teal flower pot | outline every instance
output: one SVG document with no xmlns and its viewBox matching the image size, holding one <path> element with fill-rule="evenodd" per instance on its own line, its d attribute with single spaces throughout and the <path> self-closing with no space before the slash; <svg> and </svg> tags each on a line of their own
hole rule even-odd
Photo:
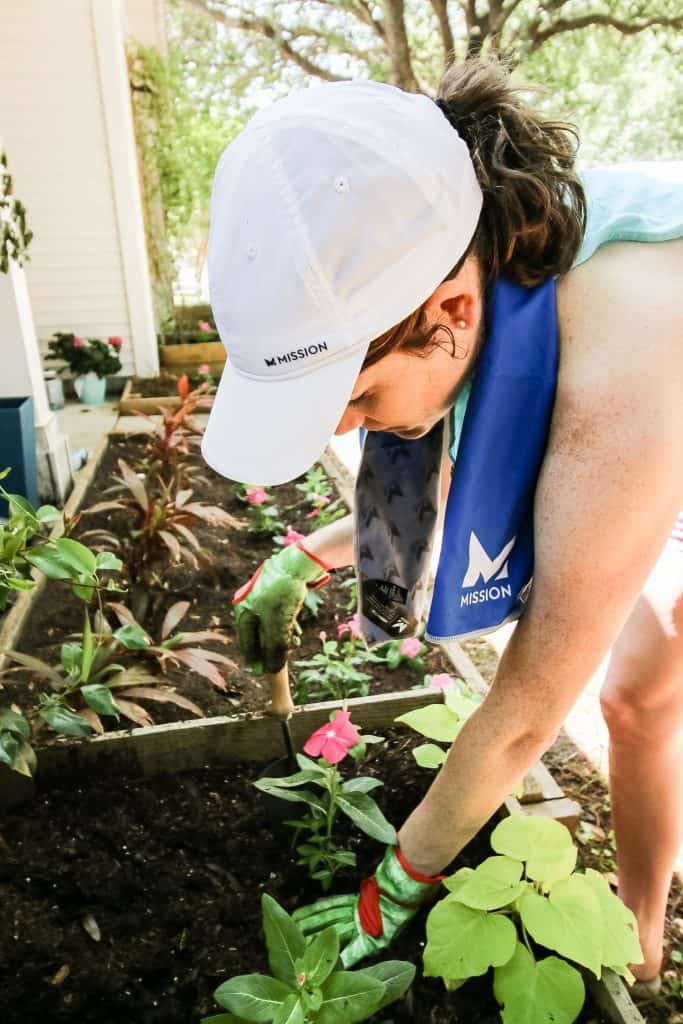
<svg viewBox="0 0 683 1024">
<path fill-rule="evenodd" d="M 93 405 L 97 405 L 102 404 L 105 398 L 106 390 L 106 378 L 98 376 L 93 370 L 85 374 L 77 376 L 74 380 L 74 387 L 77 395 L 81 403 Z"/>
</svg>

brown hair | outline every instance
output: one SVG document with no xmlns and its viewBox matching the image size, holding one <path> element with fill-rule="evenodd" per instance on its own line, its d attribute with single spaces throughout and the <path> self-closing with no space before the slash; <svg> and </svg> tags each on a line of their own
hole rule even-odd
<svg viewBox="0 0 683 1024">
<path fill-rule="evenodd" d="M 586 197 L 574 165 L 579 140 L 574 126 L 560 121 L 545 121 L 521 98 L 520 89 L 511 87 L 509 71 L 499 60 L 475 58 L 448 67 L 440 83 L 437 102 L 441 110 L 467 144 L 483 195 L 483 204 L 478 226 L 468 249 L 445 280 L 454 278 L 469 255 L 477 256 L 484 288 L 503 273 L 528 288 L 569 270 L 582 243 L 586 219 Z M 391 350 L 404 349 L 423 356 L 440 343 L 436 336 L 442 330 L 449 335 L 454 357 L 457 344 L 447 325 L 429 325 L 422 307 L 371 343 L 363 367 L 371 366 Z"/>
</svg>

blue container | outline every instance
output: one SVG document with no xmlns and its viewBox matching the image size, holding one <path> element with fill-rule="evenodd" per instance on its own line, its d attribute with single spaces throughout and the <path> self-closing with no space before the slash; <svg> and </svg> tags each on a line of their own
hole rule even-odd
<svg viewBox="0 0 683 1024">
<path fill-rule="evenodd" d="M 11 472 L 2 482 L 3 487 L 9 492 L 23 495 L 34 507 L 38 504 L 36 458 L 33 401 L 30 397 L 0 398 L 0 470 L 11 466 Z M 7 503 L 0 500 L 0 516 L 7 517 Z"/>
</svg>

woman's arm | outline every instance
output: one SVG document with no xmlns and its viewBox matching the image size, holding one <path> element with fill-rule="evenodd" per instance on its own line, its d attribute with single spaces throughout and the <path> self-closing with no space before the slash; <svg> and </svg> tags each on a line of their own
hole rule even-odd
<svg viewBox="0 0 683 1024">
<path fill-rule="evenodd" d="M 307 536 L 303 543 L 307 550 L 316 555 L 333 568 L 345 567 L 353 564 L 353 514 L 343 517 Z"/>
<path fill-rule="evenodd" d="M 462 730 L 446 762 L 426 796 L 400 831 L 401 849 L 416 871 L 430 875 L 442 870 L 492 814 L 554 738 L 571 707 L 615 639 L 665 543 L 683 495 L 683 384 L 680 313 L 672 302 L 650 290 L 646 302 L 632 285 L 610 303 L 609 282 L 599 278 L 594 287 L 582 286 L 569 302 L 563 374 L 535 504 L 536 573 L 529 605 L 509 644 L 488 697 Z M 599 353 L 592 352 L 587 332 L 592 332 Z"/>
</svg>

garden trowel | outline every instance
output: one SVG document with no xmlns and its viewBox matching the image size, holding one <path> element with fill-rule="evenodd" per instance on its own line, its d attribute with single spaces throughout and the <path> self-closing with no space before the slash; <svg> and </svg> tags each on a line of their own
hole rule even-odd
<svg viewBox="0 0 683 1024">
<path fill-rule="evenodd" d="M 265 674 L 270 690 L 270 699 L 268 713 L 280 722 L 287 755 L 267 765 L 259 774 L 259 778 L 283 778 L 292 774 L 298 770 L 293 743 L 289 726 L 289 720 L 294 708 L 289 685 L 288 667 L 286 662 L 277 673 Z M 264 794 L 266 812 L 274 829 L 278 830 L 284 821 L 291 813 L 291 805 L 271 795 Z"/>
</svg>

